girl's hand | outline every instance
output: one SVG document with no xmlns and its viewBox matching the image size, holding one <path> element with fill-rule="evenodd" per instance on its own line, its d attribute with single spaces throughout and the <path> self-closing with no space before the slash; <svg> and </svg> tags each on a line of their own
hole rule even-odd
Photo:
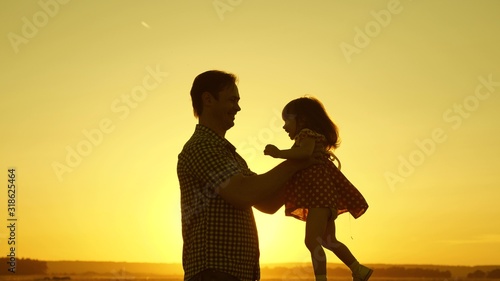
<svg viewBox="0 0 500 281">
<path fill-rule="evenodd" d="M 280 149 L 279 149 L 275 146 L 270 144 L 265 147 L 264 154 L 267 155 L 271 156 L 275 158 L 277 158 L 279 157 Z"/>
</svg>

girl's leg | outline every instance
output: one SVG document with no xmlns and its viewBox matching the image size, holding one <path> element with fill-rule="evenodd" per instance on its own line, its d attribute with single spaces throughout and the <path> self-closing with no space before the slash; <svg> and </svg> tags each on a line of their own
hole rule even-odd
<svg viewBox="0 0 500 281">
<path fill-rule="evenodd" d="M 330 250 L 345 264 L 349 267 L 352 272 L 353 280 L 356 281 L 367 281 L 370 277 L 373 271 L 373 270 L 359 264 L 359 263 L 347 247 L 342 243 L 336 239 L 335 232 L 335 225 L 336 213 L 332 213 L 331 217 L 327 224 L 326 231 L 324 234 L 322 241 L 324 247 Z M 333 209 L 332 212 L 336 212 Z"/>
<path fill-rule="evenodd" d="M 305 244 L 310 252 L 315 275 L 317 280 L 326 280 L 326 258 L 325 253 L 322 247 L 322 238 L 326 230 L 328 220 L 330 216 L 330 210 L 327 208 L 309 208 L 307 216 L 306 225 Z"/>
<path fill-rule="evenodd" d="M 336 233 L 335 221 L 337 214 L 332 212 L 336 210 L 332 210 L 330 214 L 328 222 L 326 226 L 326 231 L 322 234 L 323 247 L 324 247 L 330 250 L 345 264 L 349 267 L 355 263 L 356 259 L 347 247 L 342 243 L 336 239 Z"/>
</svg>

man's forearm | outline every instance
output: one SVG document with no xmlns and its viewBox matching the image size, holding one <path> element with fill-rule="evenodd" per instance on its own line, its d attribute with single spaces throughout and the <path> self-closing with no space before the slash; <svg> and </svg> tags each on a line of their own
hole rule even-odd
<svg viewBox="0 0 500 281">
<path fill-rule="evenodd" d="M 285 201 L 285 190 L 286 189 L 282 188 L 275 193 L 262 200 L 256 204 L 252 206 L 264 213 L 270 214 L 274 214 L 275 213 L 284 205 Z"/>
<path fill-rule="evenodd" d="M 219 195 L 224 199 L 236 207 L 243 208 L 248 208 L 264 200 L 278 191 L 294 173 L 304 167 L 299 161 L 284 161 L 269 171 L 263 174 L 245 177 L 241 175 L 235 175 L 222 184 L 219 190 Z"/>
</svg>

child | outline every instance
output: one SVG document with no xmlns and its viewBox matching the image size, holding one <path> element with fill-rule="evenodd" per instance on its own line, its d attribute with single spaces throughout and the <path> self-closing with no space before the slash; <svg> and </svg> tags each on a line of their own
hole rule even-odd
<svg viewBox="0 0 500 281">
<path fill-rule="evenodd" d="M 286 185 L 285 214 L 306 222 L 306 232 L 305 243 L 311 255 L 316 281 L 326 281 L 326 258 L 323 247 L 330 250 L 345 264 L 351 269 L 354 281 L 367 281 L 374 270 L 360 264 L 345 245 L 337 240 L 335 236 L 335 220 L 338 215 L 348 211 L 355 218 L 361 216 L 369 206 L 361 194 L 338 169 L 333 162 L 336 158 L 331 151 L 338 147 L 339 143 L 337 127 L 329 118 L 321 102 L 314 98 L 308 97 L 302 97 L 288 103 L 283 110 L 282 115 L 285 122 L 284 129 L 295 142 L 291 149 L 281 150 L 273 145 L 267 145 L 263 154 L 276 158 L 291 159 L 307 158 L 315 152 L 321 152 L 323 164 L 312 166 L 296 173 Z"/>
</svg>

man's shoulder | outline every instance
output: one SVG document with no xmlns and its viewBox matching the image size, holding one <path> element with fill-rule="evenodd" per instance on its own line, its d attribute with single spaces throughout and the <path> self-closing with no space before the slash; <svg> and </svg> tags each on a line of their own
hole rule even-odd
<svg viewBox="0 0 500 281">
<path fill-rule="evenodd" d="M 215 154 L 222 154 L 224 150 L 224 145 L 218 140 L 202 132 L 196 131 L 184 145 L 179 155 L 179 160 L 185 159 L 189 159 L 189 161 L 193 161 L 193 159 L 197 159 L 198 161 Z"/>
<path fill-rule="evenodd" d="M 181 153 L 184 152 L 191 152 L 199 150 L 204 150 L 208 148 L 209 147 L 216 147 L 218 146 L 218 142 L 212 138 L 208 137 L 202 133 L 196 132 L 195 132 L 184 145 Z"/>
</svg>

